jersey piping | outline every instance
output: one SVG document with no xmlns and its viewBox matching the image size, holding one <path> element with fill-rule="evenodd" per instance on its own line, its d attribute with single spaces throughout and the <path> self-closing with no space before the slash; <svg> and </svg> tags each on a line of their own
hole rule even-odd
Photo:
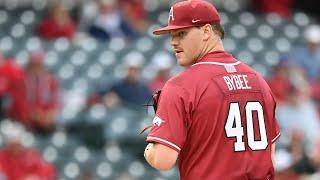
<svg viewBox="0 0 320 180">
<path fill-rule="evenodd" d="M 233 66 L 238 65 L 242 62 L 238 61 L 234 63 L 226 63 L 212 62 L 201 62 L 193 64 L 192 66 L 204 64 L 218 65 L 223 66 Z"/>
<path fill-rule="evenodd" d="M 181 148 L 173 143 L 172 143 L 168 141 L 158 137 L 149 136 L 148 135 L 147 140 L 157 140 L 169 145 L 175 147 L 177 150 L 181 151 Z"/>
</svg>

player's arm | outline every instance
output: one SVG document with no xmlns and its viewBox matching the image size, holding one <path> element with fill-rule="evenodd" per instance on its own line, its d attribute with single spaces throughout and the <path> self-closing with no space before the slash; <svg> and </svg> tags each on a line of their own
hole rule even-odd
<svg viewBox="0 0 320 180">
<path fill-rule="evenodd" d="M 172 169 L 174 166 L 178 157 L 178 152 L 175 150 L 167 146 L 157 143 L 149 143 L 146 148 L 144 154 L 146 161 L 153 167 L 159 170 L 165 171 L 168 170 Z"/>
</svg>

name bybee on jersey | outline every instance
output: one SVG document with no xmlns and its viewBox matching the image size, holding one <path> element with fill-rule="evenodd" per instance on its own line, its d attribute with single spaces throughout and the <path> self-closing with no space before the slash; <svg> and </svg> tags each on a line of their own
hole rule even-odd
<svg viewBox="0 0 320 180">
<path fill-rule="evenodd" d="M 229 90 L 229 91 L 236 90 L 240 90 L 245 89 L 243 90 L 250 89 L 251 89 L 251 87 L 247 78 L 247 75 L 230 75 L 226 76 L 223 76 L 223 78 Z"/>
</svg>

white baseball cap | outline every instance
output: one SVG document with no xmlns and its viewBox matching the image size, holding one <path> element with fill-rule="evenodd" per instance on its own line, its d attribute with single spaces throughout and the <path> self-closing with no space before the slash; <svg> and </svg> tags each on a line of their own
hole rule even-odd
<svg viewBox="0 0 320 180">
<path fill-rule="evenodd" d="M 126 56 L 125 54 L 124 60 L 124 64 L 128 67 L 140 68 L 144 65 L 145 59 L 145 58 L 142 53 L 141 53 L 137 51 L 133 51 L 129 52 Z"/>
<path fill-rule="evenodd" d="M 24 127 L 20 123 L 16 122 L 13 122 L 9 120 L 6 120 L 1 123 L 1 129 L 4 136 L 6 142 L 18 142 L 22 143 L 22 140 L 25 135 L 26 135 L 26 131 Z"/>
<path fill-rule="evenodd" d="M 316 43 L 316 44 L 320 43 L 320 26 L 318 25 L 309 25 L 311 26 L 307 27 L 304 33 L 304 37 L 307 42 Z"/>
<path fill-rule="evenodd" d="M 173 65 L 173 58 L 169 53 L 162 51 L 158 51 L 160 52 L 156 52 L 152 59 L 152 63 L 154 68 L 158 70 L 170 69 Z"/>
<path fill-rule="evenodd" d="M 276 151 L 275 156 L 275 167 L 277 171 L 281 171 L 286 169 L 290 167 L 293 163 L 292 155 L 286 150 L 282 149 L 280 149 Z"/>
</svg>

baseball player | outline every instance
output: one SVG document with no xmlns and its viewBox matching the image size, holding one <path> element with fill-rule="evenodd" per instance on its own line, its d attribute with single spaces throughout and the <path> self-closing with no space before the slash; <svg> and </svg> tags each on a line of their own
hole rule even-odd
<svg viewBox="0 0 320 180">
<path fill-rule="evenodd" d="M 270 89 L 265 81 L 259 74 L 247 65 L 239 61 L 224 50 L 222 42 L 224 31 L 220 24 L 220 17 L 215 7 L 207 1 L 201 0 L 190 0 L 176 3 L 171 7 L 168 22 L 168 26 L 154 31 L 155 35 L 170 34 L 172 39 L 171 44 L 173 48 L 179 65 L 186 67 L 184 71 L 169 80 L 162 89 L 158 102 L 156 113 L 151 130 L 147 137 L 148 144 L 145 150 L 145 157 L 148 163 L 153 167 L 160 170 L 171 170 L 179 157 L 180 180 L 274 180 L 273 153 L 276 141 L 280 135 L 279 127 L 276 121 L 274 111 L 276 105 Z"/>
</svg>

